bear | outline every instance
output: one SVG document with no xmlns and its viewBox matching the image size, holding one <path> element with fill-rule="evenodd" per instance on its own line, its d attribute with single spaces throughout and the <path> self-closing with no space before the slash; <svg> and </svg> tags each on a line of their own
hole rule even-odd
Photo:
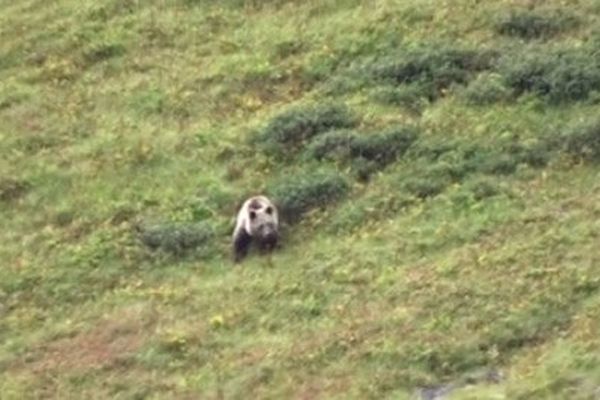
<svg viewBox="0 0 600 400">
<path fill-rule="evenodd" d="M 262 194 L 248 198 L 242 205 L 237 215 L 236 225 L 233 234 L 233 258 L 235 263 L 239 262 L 247 255 L 250 245 L 254 241 L 262 251 L 271 251 L 279 244 L 279 220 L 277 208 L 271 200 Z"/>
</svg>

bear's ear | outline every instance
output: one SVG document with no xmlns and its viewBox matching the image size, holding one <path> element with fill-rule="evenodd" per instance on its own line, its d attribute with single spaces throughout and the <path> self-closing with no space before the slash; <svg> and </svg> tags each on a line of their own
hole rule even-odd
<svg viewBox="0 0 600 400">
<path fill-rule="evenodd" d="M 254 220 L 256 217 L 257 216 L 255 211 L 250 211 L 249 214 L 251 220 Z"/>
<path fill-rule="evenodd" d="M 270 206 L 268 206 L 265 211 L 268 215 L 272 215 L 273 211 L 273 208 Z"/>
</svg>

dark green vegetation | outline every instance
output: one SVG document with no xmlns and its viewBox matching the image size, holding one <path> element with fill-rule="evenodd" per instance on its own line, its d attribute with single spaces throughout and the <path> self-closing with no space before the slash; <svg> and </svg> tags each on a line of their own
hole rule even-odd
<svg viewBox="0 0 600 400">
<path fill-rule="evenodd" d="M 600 128 L 597 115 L 600 89 L 600 3 L 591 0 L 530 2 L 515 1 L 244 1 L 0 1 L 0 261 L 0 391 L 2 399 L 51 398 L 341 398 L 409 398 L 421 387 L 455 387 L 452 399 L 594 399 L 600 379 L 600 253 L 598 247 Z M 268 258 L 252 254 L 239 268 L 231 265 L 229 241 L 236 210 L 247 195 L 263 191 L 277 200 L 285 218 L 283 247 Z M 488 374 L 499 370 L 503 379 L 471 378 Z"/>
<path fill-rule="evenodd" d="M 147 226 L 141 226 L 137 228 L 141 242 L 152 250 L 162 250 L 179 255 L 207 244 L 213 237 L 212 230 L 208 226 L 201 224 L 182 223 L 176 224 L 159 224 Z"/>
<path fill-rule="evenodd" d="M 525 39 L 547 39 L 576 26 L 579 20 L 566 8 L 557 8 L 550 10 L 513 10 L 506 15 L 499 19 L 495 27 L 497 32 L 504 35 L 513 36 Z"/>
<path fill-rule="evenodd" d="M 329 104 L 315 104 L 309 107 L 299 107 L 288 110 L 274 117 L 267 125 L 256 140 L 260 143 L 264 144 L 266 148 L 279 153 L 288 155 L 313 137 L 333 129 L 340 128 L 350 127 L 354 125 L 353 118 L 345 107 Z"/>
<path fill-rule="evenodd" d="M 274 200 L 281 210 L 284 219 L 290 222 L 298 222 L 304 214 L 312 209 L 325 206 L 338 200 L 348 192 L 349 186 L 345 179 L 335 173 L 327 172 L 307 173 L 304 171 L 294 171 L 283 180 L 277 183 L 268 191 L 273 194 Z M 289 178 L 294 175 L 294 179 Z"/>
</svg>

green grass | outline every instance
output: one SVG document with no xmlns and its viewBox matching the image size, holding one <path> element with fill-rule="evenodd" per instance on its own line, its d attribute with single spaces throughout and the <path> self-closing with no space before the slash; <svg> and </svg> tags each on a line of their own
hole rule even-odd
<svg viewBox="0 0 600 400">
<path fill-rule="evenodd" d="M 600 253 L 597 247 L 600 209 L 598 96 L 600 81 L 598 26 L 600 7 L 596 0 L 552 1 L 526 9 L 516 1 L 327 1 L 78 1 L 0 0 L 0 278 L 0 391 L 2 399 L 73 398 L 161 399 L 166 398 L 412 398 L 421 388 L 452 387 L 451 399 L 592 399 L 598 396 L 600 373 Z M 230 237 L 237 208 L 246 196 L 263 191 L 279 202 L 285 221 L 282 247 L 269 257 L 251 254 L 241 266 L 231 264 Z M 492 383 L 484 371 L 500 371 L 502 379 Z"/>
</svg>

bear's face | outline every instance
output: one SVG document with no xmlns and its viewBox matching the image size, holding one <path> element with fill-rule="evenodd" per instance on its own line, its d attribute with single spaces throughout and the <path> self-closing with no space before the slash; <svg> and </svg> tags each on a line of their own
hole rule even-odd
<svg viewBox="0 0 600 400">
<path fill-rule="evenodd" d="M 265 205 L 258 203 L 254 204 L 250 204 L 249 211 L 249 234 L 259 242 L 265 245 L 273 245 L 276 243 L 278 236 L 278 223 L 276 210 L 270 205 Z"/>
</svg>

